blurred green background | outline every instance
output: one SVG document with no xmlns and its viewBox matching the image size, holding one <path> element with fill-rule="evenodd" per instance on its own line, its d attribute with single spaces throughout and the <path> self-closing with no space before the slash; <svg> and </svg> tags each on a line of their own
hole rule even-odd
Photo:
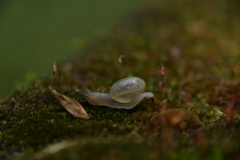
<svg viewBox="0 0 240 160">
<path fill-rule="evenodd" d="M 0 98 L 7 96 L 13 88 L 15 88 L 19 82 L 23 81 L 25 77 L 32 77 L 46 73 L 51 74 L 51 69 L 54 61 L 60 61 L 75 54 L 73 52 L 84 46 L 85 43 L 91 39 L 102 36 L 109 32 L 109 29 L 114 26 L 121 17 L 128 12 L 135 9 L 145 1 L 143 0 L 100 0 L 71 0 L 65 1 L 49 0 L 45 1 L 37 0 L 34 1 L 30 0 L 16 1 L 18 0 L 0 0 L 0 56 L 0 73 L 1 77 L 0 84 Z"/>
</svg>

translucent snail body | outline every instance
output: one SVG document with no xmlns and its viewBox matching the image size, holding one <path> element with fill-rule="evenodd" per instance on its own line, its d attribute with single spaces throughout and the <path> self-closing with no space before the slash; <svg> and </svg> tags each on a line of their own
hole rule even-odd
<svg viewBox="0 0 240 160">
<path fill-rule="evenodd" d="M 150 98 L 154 96 L 155 95 L 151 92 L 143 92 L 145 88 L 146 84 L 145 83 L 141 78 L 135 77 L 130 77 L 119 80 L 115 82 L 112 86 L 110 90 L 110 94 L 106 93 L 94 92 L 92 92 L 77 79 L 75 75 L 73 75 L 73 76 L 87 92 L 88 93 L 72 91 L 80 94 L 86 96 L 87 101 L 91 104 L 94 105 L 103 106 L 107 106 L 111 108 L 117 108 L 121 109 L 122 108 L 126 109 L 130 109 L 134 107 L 144 98 Z"/>
</svg>

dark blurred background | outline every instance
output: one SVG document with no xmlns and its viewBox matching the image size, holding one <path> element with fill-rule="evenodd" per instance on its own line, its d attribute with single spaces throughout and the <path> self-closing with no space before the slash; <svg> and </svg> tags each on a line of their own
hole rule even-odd
<svg viewBox="0 0 240 160">
<path fill-rule="evenodd" d="M 13 88 L 21 86 L 24 81 L 35 78 L 39 75 L 48 73 L 51 74 L 51 68 L 55 60 L 59 62 L 74 54 L 74 51 L 81 49 L 89 40 L 98 37 L 103 36 L 108 33 L 110 28 L 114 26 L 122 16 L 141 5 L 145 0 L 100 0 L 71 0 L 63 1 L 49 0 L 45 1 L 37 0 L 26 0 L 22 1 L 8 0 L 0 0 L 0 74 L 1 78 L 0 83 L 0 98 L 7 96 Z"/>
</svg>

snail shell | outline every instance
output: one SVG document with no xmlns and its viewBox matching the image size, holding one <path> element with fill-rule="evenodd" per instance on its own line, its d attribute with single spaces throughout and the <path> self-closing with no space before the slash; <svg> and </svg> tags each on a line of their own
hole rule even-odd
<svg viewBox="0 0 240 160">
<path fill-rule="evenodd" d="M 110 96 L 115 100 L 122 103 L 127 103 L 131 101 L 134 97 L 142 93 L 145 89 L 146 85 L 144 80 L 138 77 L 129 77 L 117 81 L 113 84 L 110 90 Z"/>
</svg>

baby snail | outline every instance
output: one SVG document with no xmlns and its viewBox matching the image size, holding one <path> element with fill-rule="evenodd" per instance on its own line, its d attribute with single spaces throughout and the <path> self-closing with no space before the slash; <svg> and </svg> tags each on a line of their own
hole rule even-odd
<svg viewBox="0 0 240 160">
<path fill-rule="evenodd" d="M 87 92 L 88 93 L 83 92 L 79 92 L 70 90 L 69 91 L 77 93 L 86 96 L 87 101 L 92 105 L 105 106 L 107 106 L 111 108 L 126 109 L 130 109 L 134 107 L 144 98 L 151 98 L 155 95 L 151 92 L 143 92 L 145 89 L 146 84 L 145 83 L 143 79 L 136 77 L 130 77 L 122 79 L 119 80 L 114 83 L 110 89 L 110 94 L 106 93 L 94 92 L 91 91 L 79 81 L 75 75 L 72 76 L 79 82 L 79 83 Z"/>
</svg>

